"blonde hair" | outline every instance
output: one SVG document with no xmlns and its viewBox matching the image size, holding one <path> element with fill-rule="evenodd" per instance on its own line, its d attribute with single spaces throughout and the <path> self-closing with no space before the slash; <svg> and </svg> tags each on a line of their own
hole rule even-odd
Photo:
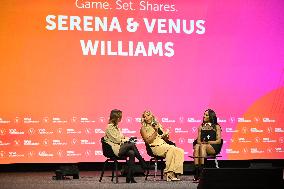
<svg viewBox="0 0 284 189">
<path fill-rule="evenodd" d="M 149 110 L 145 110 L 142 115 L 141 119 L 141 123 L 143 126 L 147 124 L 145 121 L 144 115 L 147 114 L 152 116 L 152 121 L 150 122 L 157 122 L 157 121 L 155 117 L 151 111 Z"/>
</svg>

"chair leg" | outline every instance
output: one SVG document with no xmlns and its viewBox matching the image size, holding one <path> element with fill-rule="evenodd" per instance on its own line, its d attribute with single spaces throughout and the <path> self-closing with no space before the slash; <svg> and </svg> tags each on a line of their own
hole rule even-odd
<svg viewBox="0 0 284 189">
<path fill-rule="evenodd" d="M 102 177 L 103 177 L 106 165 L 109 160 L 110 159 L 107 159 L 104 164 L 103 169 L 101 173 L 101 175 L 99 181 L 100 183 L 102 179 Z"/>
<path fill-rule="evenodd" d="M 162 160 L 160 161 L 161 165 L 161 180 L 163 180 L 164 172 L 164 161 Z"/>
<path fill-rule="evenodd" d="M 216 157 L 215 160 L 214 158 L 216 168 L 219 168 L 218 161 Z"/>
<path fill-rule="evenodd" d="M 114 160 L 115 164 L 116 178 L 116 183 L 118 183 L 118 161 L 116 160 Z"/>
<path fill-rule="evenodd" d="M 151 158 L 149 162 L 149 168 L 151 164 L 152 165 L 154 158 Z M 148 167 L 146 176 L 145 180 L 147 180 L 147 178 L 149 175 L 149 171 L 150 171 Z"/>
<path fill-rule="evenodd" d="M 156 180 L 157 170 L 157 161 L 159 160 L 155 159 L 154 166 L 155 166 L 154 175 L 154 180 Z"/>
<path fill-rule="evenodd" d="M 157 175 L 158 171 L 158 167 L 159 159 L 157 159 L 153 157 L 153 158 L 150 159 L 148 168 L 147 169 L 145 180 L 147 180 L 147 177 L 148 179 L 150 168 L 149 170 L 150 164 L 151 166 L 154 162 L 154 173 L 153 177 L 154 175 L 154 180 L 156 180 Z M 160 160 L 161 166 L 161 180 L 163 180 L 164 172 L 164 161 L 162 160 Z"/>
<path fill-rule="evenodd" d="M 112 167 L 112 177 L 111 181 L 113 182 L 114 176 L 115 162 L 114 160 Z"/>
<path fill-rule="evenodd" d="M 145 180 L 147 180 L 149 173 L 150 168 L 152 159 L 149 160 L 151 161 L 149 161 L 147 170 Z"/>
<path fill-rule="evenodd" d="M 207 165 L 208 163 L 208 159 L 206 158 L 204 158 L 204 166 L 207 166 L 205 165 L 209 166 Z"/>
</svg>

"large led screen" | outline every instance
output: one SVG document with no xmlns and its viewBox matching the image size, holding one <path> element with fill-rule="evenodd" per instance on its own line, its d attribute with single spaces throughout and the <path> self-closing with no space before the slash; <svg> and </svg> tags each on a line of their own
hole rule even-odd
<svg viewBox="0 0 284 189">
<path fill-rule="evenodd" d="M 2 0 L 0 4 L 0 84 L 1 88 L 0 103 L 0 163 L 97 162 L 104 162 L 100 140 L 104 135 L 110 111 L 115 108 L 123 111 L 123 118 L 119 126 L 125 135 L 138 137 L 137 146 L 145 158 L 149 159 L 139 131 L 141 114 L 145 110 L 151 110 L 165 129 L 170 129 L 170 138 L 185 151 L 185 161 L 193 161 L 188 156 L 193 153 L 192 142 L 197 136 L 197 129 L 201 123 L 204 111 L 211 107 L 217 114 L 224 142 L 221 154 L 223 160 L 262 159 L 284 159 L 284 153 L 284 23 L 283 0 L 264 1 L 260 0 L 243 1 L 239 0 L 228 1 L 224 0 L 109 0 L 102 1 L 72 0 Z"/>
</svg>

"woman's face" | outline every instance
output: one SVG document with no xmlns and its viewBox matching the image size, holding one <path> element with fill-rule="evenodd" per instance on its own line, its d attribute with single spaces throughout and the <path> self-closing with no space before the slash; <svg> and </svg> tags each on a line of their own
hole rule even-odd
<svg viewBox="0 0 284 189">
<path fill-rule="evenodd" d="M 118 121 L 119 123 L 122 119 L 122 113 L 118 119 Z"/>
<path fill-rule="evenodd" d="M 146 123 L 151 123 L 152 121 L 153 115 L 152 117 L 151 113 L 146 112 L 146 114 L 145 112 L 143 116 Z"/>
<path fill-rule="evenodd" d="M 205 122 L 209 122 L 209 112 L 207 110 L 205 113 L 204 111 L 203 121 Z"/>
</svg>

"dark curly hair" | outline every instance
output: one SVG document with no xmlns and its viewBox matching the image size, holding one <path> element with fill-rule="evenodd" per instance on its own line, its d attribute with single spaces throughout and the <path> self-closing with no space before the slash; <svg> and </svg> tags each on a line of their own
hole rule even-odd
<svg viewBox="0 0 284 189">
<path fill-rule="evenodd" d="M 215 112 L 211 109 L 208 109 L 204 112 L 208 111 L 209 117 L 209 122 L 212 123 L 212 126 L 215 131 L 216 129 L 216 125 L 219 125 L 217 121 L 217 117 Z M 206 123 L 204 123 L 204 118 L 203 121 L 202 125 Z"/>
</svg>

